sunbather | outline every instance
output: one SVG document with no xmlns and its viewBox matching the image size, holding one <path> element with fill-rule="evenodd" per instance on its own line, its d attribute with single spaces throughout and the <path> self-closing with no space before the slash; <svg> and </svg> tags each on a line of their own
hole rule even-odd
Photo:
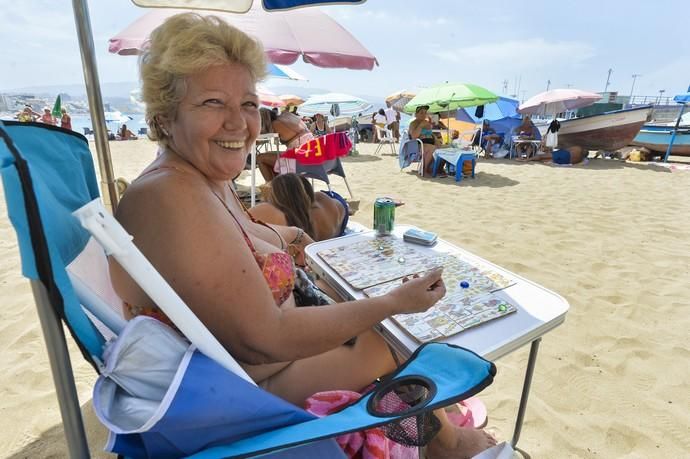
<svg viewBox="0 0 690 459">
<path fill-rule="evenodd" d="M 250 214 L 263 222 L 287 226 L 295 226 L 304 230 L 312 239 L 319 241 L 343 235 L 348 221 L 348 205 L 342 196 L 332 191 L 323 191 L 315 193 L 311 185 L 307 179 L 296 174 L 284 174 L 276 177 L 265 190 L 266 202 L 257 205 L 249 210 Z"/>
<path fill-rule="evenodd" d="M 433 153 L 437 147 L 435 138 L 432 131 L 432 125 L 428 117 L 428 106 L 418 106 L 415 111 L 415 119 L 411 121 L 408 132 L 411 139 L 418 139 L 422 141 L 424 150 L 423 152 L 424 162 L 423 166 L 425 174 L 431 175 L 432 172 L 431 167 L 433 163 Z"/>
<path fill-rule="evenodd" d="M 588 157 L 588 151 L 578 146 L 573 146 L 566 149 L 559 149 L 552 151 L 550 149 L 542 153 L 540 153 L 524 161 L 531 161 L 552 162 L 559 165 L 569 165 L 581 163 Z"/>
<path fill-rule="evenodd" d="M 516 130 L 518 138 L 522 140 L 533 140 L 538 138 L 538 130 L 531 120 L 530 115 L 525 115 L 521 123 Z M 528 143 L 519 143 L 516 148 L 518 156 L 519 158 L 524 154 L 531 157 L 535 152 L 536 148 L 532 143 Z"/>
<path fill-rule="evenodd" d="M 257 223 L 246 211 L 228 183 L 241 171 L 259 131 L 259 102 L 255 84 L 265 73 L 265 55 L 262 45 L 217 17 L 188 13 L 173 16 L 151 33 L 149 46 L 140 60 L 143 99 L 152 136 L 164 150 L 127 189 L 117 209 L 116 217 L 135 240 L 138 247 L 218 340 L 234 356 L 261 387 L 297 405 L 316 392 L 333 389 L 360 390 L 376 378 L 393 370 L 396 365 L 387 345 L 371 327 L 393 314 L 425 311 L 446 294 L 440 270 L 410 280 L 385 296 L 318 307 L 296 307 L 292 291 L 295 279 L 292 254 L 297 263 L 303 263 L 303 249 L 312 239 L 300 228 Z M 496 442 L 484 431 L 453 426 L 442 409 L 435 411 L 443 426 L 426 450 L 429 458 L 473 456 Z M 148 314 L 167 320 L 159 308 L 114 261 L 110 267 L 115 290 L 126 303 L 126 315 Z M 353 346 L 342 345 L 356 335 L 357 339 Z"/>
<path fill-rule="evenodd" d="M 490 158 L 493 157 L 493 151 L 495 146 L 500 146 L 503 141 L 503 136 L 499 134 L 490 126 L 490 122 L 488 120 L 484 120 L 482 124 L 482 131 L 481 144 L 484 149 L 486 158 Z"/>
</svg>

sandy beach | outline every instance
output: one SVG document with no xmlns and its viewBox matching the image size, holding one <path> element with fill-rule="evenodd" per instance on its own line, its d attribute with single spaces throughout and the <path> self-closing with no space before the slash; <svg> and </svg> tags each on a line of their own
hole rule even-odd
<svg viewBox="0 0 690 459">
<path fill-rule="evenodd" d="M 479 160 L 476 178 L 456 183 L 452 178 L 422 179 L 410 171 L 400 172 L 395 156 L 373 156 L 375 145 L 360 145 L 360 156 L 345 158 L 345 170 L 360 207 L 353 220 L 370 226 L 374 198 L 392 194 L 407 203 L 397 210 L 396 221 L 420 226 L 453 243 L 561 294 L 571 303 L 566 322 L 543 338 L 520 443 L 521 448 L 532 458 L 676 458 L 690 455 L 690 391 L 688 387 L 690 280 L 690 171 L 616 160 L 591 159 L 585 166 L 562 167 L 502 160 Z M 8 220 L 4 197 L 0 201 L 0 275 L 2 306 L 0 323 L 0 455 L 4 457 L 67 457 L 66 448 L 52 379 L 30 287 L 21 274 L 15 234 Z M 497 361 L 498 374 L 494 383 L 480 395 L 489 409 L 490 424 L 507 440 L 512 433 L 528 352 L 527 346 Z M 96 375 L 70 341 L 74 369 L 93 457 L 112 457 L 101 452 L 107 436 L 91 411 L 90 398 Z M 115 176 L 132 180 L 154 156 L 157 146 L 146 140 L 111 143 Z M 348 193 L 340 177 L 333 177 L 335 191 Z M 249 184 L 246 172 L 240 182 Z"/>
</svg>

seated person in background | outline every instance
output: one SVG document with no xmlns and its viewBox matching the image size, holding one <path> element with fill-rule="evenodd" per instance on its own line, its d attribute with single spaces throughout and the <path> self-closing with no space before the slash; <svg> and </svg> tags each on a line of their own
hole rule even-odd
<svg viewBox="0 0 690 459">
<path fill-rule="evenodd" d="M 302 229 L 315 241 L 319 241 L 343 235 L 349 218 L 348 205 L 343 197 L 332 191 L 322 191 L 315 193 L 310 183 L 305 177 L 290 173 L 280 175 L 274 178 L 265 190 L 265 202 L 259 204 L 249 210 L 250 214 L 257 219 L 267 223 L 289 226 L 295 226 Z"/>
<path fill-rule="evenodd" d="M 538 130 L 531 120 L 530 115 L 525 115 L 522 120 L 522 123 L 518 126 L 516 130 L 518 138 L 522 140 L 532 140 L 537 139 Z M 519 157 L 524 154 L 530 156 L 534 154 L 535 146 L 529 143 L 519 143 L 516 148 L 518 156 Z"/>
<path fill-rule="evenodd" d="M 188 13 L 173 15 L 151 33 L 149 44 L 139 61 L 144 101 L 152 139 L 159 143 L 162 152 L 125 191 L 115 215 L 142 252 L 219 342 L 263 389 L 300 407 L 315 392 L 334 390 L 359 391 L 396 368 L 396 361 L 382 337 L 372 327 L 393 314 L 425 312 L 446 294 L 441 269 L 411 279 L 383 296 L 316 307 L 296 307 L 293 291 L 296 274 L 293 262 L 304 264 L 304 248 L 313 240 L 300 228 L 258 223 L 246 212 L 229 182 L 243 170 L 260 128 L 259 101 L 255 84 L 266 74 L 265 52 L 260 43 L 217 17 Z M 427 458 L 471 457 L 497 443 L 486 431 L 452 425 L 443 407 L 433 410 L 442 427 L 426 448 Z M 109 268 L 115 292 L 123 299 L 126 318 L 148 314 L 168 324 L 172 323 L 160 308 L 113 259 Z M 354 345 L 342 345 L 357 336 Z"/>
<path fill-rule="evenodd" d="M 535 155 L 527 159 L 521 159 L 524 161 L 531 161 L 552 162 L 559 165 L 569 165 L 581 163 L 585 159 L 588 157 L 589 152 L 581 147 L 577 146 L 573 146 L 566 149 L 558 149 L 551 152 L 549 148 L 546 152 Z"/>
<path fill-rule="evenodd" d="M 497 133 L 490 125 L 490 121 L 485 119 L 482 124 L 482 132 L 481 145 L 484 149 L 486 158 L 491 158 L 493 155 L 493 149 L 495 145 L 499 146 L 502 145 L 503 140 L 503 136 Z"/>
<path fill-rule="evenodd" d="M 28 105 L 26 105 L 23 110 L 15 115 L 19 122 L 35 122 L 42 116 L 36 112 Z"/>
<path fill-rule="evenodd" d="M 56 119 L 53 116 L 49 107 L 45 107 L 44 110 L 43 114 L 40 119 L 41 122 L 47 124 L 52 125 L 56 125 L 57 123 Z"/>
<path fill-rule="evenodd" d="M 372 127 L 374 139 L 374 143 L 378 143 L 381 139 L 379 138 L 378 131 L 375 127 L 381 128 L 385 128 L 387 123 L 387 119 L 385 113 L 383 109 L 379 109 L 378 111 L 372 114 Z"/>
<path fill-rule="evenodd" d="M 432 125 L 428 117 L 428 106 L 424 105 L 416 108 L 414 117 L 409 126 L 409 134 L 411 139 L 419 139 L 423 144 L 423 163 L 424 173 L 431 175 L 432 171 L 433 157 L 433 153 L 436 149 L 436 141 L 432 131 Z"/>
<path fill-rule="evenodd" d="M 327 134 L 329 130 L 327 122 L 323 114 L 318 113 L 314 116 L 311 128 L 312 133 L 315 137 L 319 137 Z"/>
<path fill-rule="evenodd" d="M 266 123 L 270 123 L 270 126 L 266 126 L 267 132 L 277 133 L 281 142 L 289 149 L 296 148 L 314 138 L 314 136 L 299 116 L 286 110 L 277 116 L 270 110 L 265 110 L 266 115 L 262 116 L 262 120 L 266 119 Z M 278 161 L 279 156 L 278 152 L 271 152 L 269 153 L 263 153 L 257 156 L 257 164 L 266 182 L 271 181 L 278 173 L 295 172 L 295 159 L 285 159 Z"/>
<path fill-rule="evenodd" d="M 118 131 L 118 139 L 121 140 L 135 140 L 138 138 L 137 137 L 132 131 L 128 129 L 126 124 L 123 123 L 121 127 Z"/>
</svg>

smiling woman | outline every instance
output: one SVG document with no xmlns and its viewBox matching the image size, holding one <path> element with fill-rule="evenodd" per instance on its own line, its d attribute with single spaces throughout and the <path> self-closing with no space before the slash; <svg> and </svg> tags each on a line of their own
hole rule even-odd
<svg viewBox="0 0 690 459">
<path fill-rule="evenodd" d="M 426 311 L 446 293 L 440 270 L 412 280 L 382 297 L 316 307 L 295 307 L 293 288 L 295 280 L 294 263 L 304 264 L 303 248 L 313 240 L 300 228 L 258 223 L 246 212 L 229 183 L 243 170 L 246 158 L 259 131 L 260 119 L 255 84 L 263 74 L 265 66 L 262 47 L 246 35 L 217 18 L 187 13 L 170 18 L 152 34 L 150 46 L 140 61 L 147 118 L 154 138 L 159 142 L 161 153 L 127 189 L 115 214 L 148 259 L 224 347 L 238 360 L 248 373 L 261 387 L 299 406 L 313 393 L 332 389 L 359 390 L 395 368 L 395 361 L 381 337 L 371 327 L 392 314 Z M 429 457 L 471 456 L 491 445 L 494 440 L 482 431 L 451 426 L 443 410 L 437 411 L 443 427 L 429 446 Z M 173 325 L 154 303 L 113 260 L 111 274 L 115 289 L 125 303 L 125 314 L 129 316 L 145 314 Z M 353 337 L 358 337 L 354 346 L 342 345 Z"/>
</svg>

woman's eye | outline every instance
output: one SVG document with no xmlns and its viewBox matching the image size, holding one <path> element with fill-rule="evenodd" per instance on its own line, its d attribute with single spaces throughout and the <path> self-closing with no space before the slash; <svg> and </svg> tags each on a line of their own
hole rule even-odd
<svg viewBox="0 0 690 459">
<path fill-rule="evenodd" d="M 245 106 L 253 108 L 258 108 L 258 103 L 254 101 L 249 101 L 244 103 Z"/>
<path fill-rule="evenodd" d="M 223 105 L 223 103 L 221 100 L 217 99 L 209 99 L 205 101 L 204 100 L 204 105 L 209 105 L 214 106 Z"/>
</svg>

